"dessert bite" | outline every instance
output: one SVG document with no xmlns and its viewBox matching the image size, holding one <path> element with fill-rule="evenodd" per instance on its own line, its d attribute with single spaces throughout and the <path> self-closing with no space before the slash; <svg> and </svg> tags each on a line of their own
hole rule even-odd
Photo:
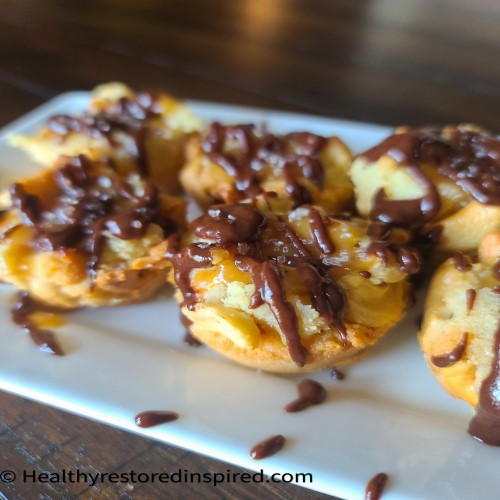
<svg viewBox="0 0 500 500">
<path fill-rule="evenodd" d="M 10 137 L 11 144 L 24 150 L 32 156 L 34 160 L 46 166 L 53 165 L 60 155 L 72 156 L 83 154 L 94 160 L 105 160 L 111 163 L 120 174 L 138 173 L 149 178 L 153 184 L 168 193 L 173 194 L 179 190 L 178 173 L 184 162 L 184 153 L 185 143 L 188 137 L 202 128 L 202 123 L 185 105 L 165 94 L 146 92 L 135 92 L 122 83 L 108 83 L 96 87 L 92 93 L 89 109 L 83 113 L 72 115 L 57 115 L 50 118 L 36 136 L 24 136 L 14 135 Z"/>
<path fill-rule="evenodd" d="M 34 177 L 22 180 L 11 185 L 0 219 L 0 279 L 28 292 L 34 299 L 47 304 L 63 308 L 106 306 L 130 303 L 145 299 L 165 283 L 168 263 L 155 254 L 154 248 L 184 226 L 185 201 L 159 192 L 157 188 L 134 172 L 122 178 L 106 163 L 91 160 L 85 155 L 74 157 L 61 157 L 53 167 Z"/>
<path fill-rule="evenodd" d="M 174 268 L 171 278 L 179 289 L 177 297 L 193 335 L 208 346 L 239 363 L 272 372 L 301 372 L 318 370 L 354 359 L 386 333 L 404 314 L 410 299 L 409 274 L 419 271 L 419 256 L 403 244 L 411 237 L 403 230 L 391 231 L 383 241 L 374 241 L 367 233 L 368 222 L 364 219 L 329 216 L 318 206 L 307 205 L 294 209 L 292 201 L 267 194 L 257 197 L 253 202 L 215 205 L 191 224 L 193 233 L 183 245 L 178 237 L 170 238 L 168 255 Z"/>
<path fill-rule="evenodd" d="M 337 212 L 350 207 L 353 200 L 352 184 L 348 176 L 348 169 L 352 160 L 351 151 L 338 137 L 325 138 L 309 132 L 299 132 L 282 135 L 277 135 L 265 132 L 252 125 L 237 125 L 225 126 L 213 122 L 204 134 L 191 139 L 187 148 L 187 162 L 181 172 L 181 182 L 185 190 L 192 195 L 199 205 L 206 208 L 215 203 L 233 203 L 256 196 L 264 192 L 276 192 L 279 196 L 291 199 L 296 207 L 307 202 L 323 207 L 327 212 Z"/>
<path fill-rule="evenodd" d="M 426 360 L 433 374 L 446 391 L 476 408 L 476 415 L 472 421 L 469 430 L 472 435 L 489 444 L 500 445 L 500 396 L 498 389 L 500 382 L 500 230 L 485 237 L 481 243 L 477 263 L 465 256 L 458 254 L 449 259 L 437 270 L 432 279 L 426 300 L 423 321 L 419 339 Z"/>
<path fill-rule="evenodd" d="M 473 125 L 459 125 L 440 128 L 398 128 L 394 134 L 373 148 L 359 155 L 352 164 L 350 172 L 356 195 L 356 206 L 360 214 L 376 222 L 390 226 L 412 227 L 424 237 L 429 237 L 436 245 L 436 251 L 449 255 L 453 250 L 473 254 L 484 236 L 500 228 L 500 137 Z"/>
</svg>

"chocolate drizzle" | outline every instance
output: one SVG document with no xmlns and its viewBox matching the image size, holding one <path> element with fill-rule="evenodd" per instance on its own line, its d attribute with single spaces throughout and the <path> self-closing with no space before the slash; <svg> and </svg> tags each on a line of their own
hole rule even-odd
<svg viewBox="0 0 500 500">
<path fill-rule="evenodd" d="M 476 290 L 472 289 L 467 289 L 466 292 L 466 304 L 467 314 L 470 314 L 474 306 L 475 301 L 477 293 Z"/>
<path fill-rule="evenodd" d="M 145 145 L 146 138 L 149 134 L 148 122 L 153 118 L 159 116 L 161 112 L 159 108 L 157 95 L 146 92 L 140 92 L 134 98 L 122 97 L 116 101 L 109 104 L 95 113 L 86 113 L 79 116 L 57 115 L 50 118 L 47 122 L 47 127 L 57 134 L 65 137 L 73 132 L 82 134 L 95 139 L 104 139 L 112 145 L 116 144 L 115 132 L 119 132 L 128 136 L 133 141 L 134 150 L 129 152 L 137 159 L 138 167 L 142 173 L 147 174 L 149 169 Z"/>
<path fill-rule="evenodd" d="M 318 405 L 324 402 L 327 397 L 327 393 L 324 387 L 319 383 L 311 379 L 305 379 L 298 384 L 298 388 L 299 398 L 285 406 L 285 412 L 292 413 L 299 412 L 307 408 L 312 405 Z"/>
<path fill-rule="evenodd" d="M 370 480 L 366 487 L 365 492 L 365 500 L 378 500 L 380 499 L 385 488 L 388 477 L 387 473 L 378 473 Z"/>
<path fill-rule="evenodd" d="M 198 295 L 192 287 L 190 279 L 190 274 L 193 269 L 211 267 L 212 261 L 209 244 L 197 243 L 192 244 L 182 251 L 180 251 L 180 243 L 177 237 L 171 237 L 169 240 L 169 247 L 166 255 L 171 261 L 174 268 L 174 279 L 177 286 L 183 295 L 184 300 L 183 304 L 190 310 L 194 310 L 196 302 L 198 301 Z"/>
<path fill-rule="evenodd" d="M 293 307 L 286 298 L 286 293 L 283 284 L 281 271 L 276 263 L 267 260 L 260 262 L 254 259 L 247 257 L 243 257 L 236 260 L 236 266 L 241 270 L 249 272 L 251 274 L 255 287 L 255 292 L 252 298 L 250 307 L 255 308 L 265 303 L 268 304 L 281 329 L 286 339 L 286 343 L 292 360 L 300 367 L 304 366 L 307 360 L 307 352 L 301 343 L 297 316 Z"/>
<path fill-rule="evenodd" d="M 31 316 L 39 309 L 39 305 L 31 298 L 27 292 L 23 291 L 17 293 L 16 300 L 11 309 L 11 317 L 13 322 L 21 327 L 28 333 L 35 344 L 39 347 L 41 351 L 51 354 L 58 355 L 64 355 L 63 351 L 54 335 L 51 331 L 40 328 L 32 318 Z"/>
<path fill-rule="evenodd" d="M 311 228 L 311 232 L 315 242 L 321 248 L 322 252 L 326 255 L 333 253 L 335 251 L 335 247 L 329 236 L 328 231 L 322 216 L 314 207 L 309 207 L 309 223 Z"/>
<path fill-rule="evenodd" d="M 266 222 L 265 217 L 251 205 L 239 204 L 231 204 L 227 205 L 215 205 L 209 208 L 207 215 L 202 216 L 195 221 L 192 225 L 194 233 L 201 238 L 212 239 L 218 244 L 225 247 L 232 244 L 249 242 L 255 239 L 259 232 Z"/>
<path fill-rule="evenodd" d="M 294 133 L 279 137 L 271 134 L 259 134 L 253 125 L 246 125 L 224 126 L 216 122 L 211 124 L 208 131 L 202 141 L 201 147 L 211 161 L 224 169 L 234 179 L 236 191 L 240 193 L 240 199 L 253 198 L 262 192 L 261 182 L 262 172 L 269 167 L 274 171 L 279 171 L 285 181 L 285 190 L 297 205 L 313 202 L 310 192 L 298 181 L 302 178 L 309 180 L 320 189 L 323 185 L 324 171 L 319 155 L 326 141 L 323 137 L 307 132 Z"/>
<path fill-rule="evenodd" d="M 500 260 L 496 260 L 498 261 L 493 265 L 492 272 L 493 277 L 496 281 L 500 281 Z"/>
<path fill-rule="evenodd" d="M 374 196 L 371 218 L 386 224 L 395 225 L 423 224 L 436 216 L 441 208 L 439 194 L 433 182 L 422 170 L 422 165 L 427 165 L 436 169 L 438 173 L 450 179 L 479 202 L 485 204 L 500 205 L 500 138 L 485 131 L 477 132 L 458 127 L 452 134 L 436 129 L 415 129 L 391 136 L 378 145 L 360 155 L 370 162 L 376 162 L 383 156 L 388 156 L 404 167 L 411 176 L 424 190 L 423 198 L 408 200 L 389 200 L 382 188 Z"/>
<path fill-rule="evenodd" d="M 175 412 L 171 411 L 156 411 L 153 410 L 149 411 L 143 411 L 136 415 L 134 419 L 135 423 L 138 427 L 145 428 L 150 428 L 162 424 L 171 422 L 176 420 L 179 418 L 179 414 Z"/>
<path fill-rule="evenodd" d="M 456 269 L 457 270 L 463 272 L 469 271 L 472 267 L 471 259 L 467 256 L 459 252 L 454 252 L 452 256 L 453 263 Z"/>
<path fill-rule="evenodd" d="M 286 441 L 285 437 L 282 435 L 275 435 L 258 443 L 251 448 L 250 453 L 251 458 L 255 460 L 259 460 L 270 457 L 280 451 L 283 447 Z"/>
<path fill-rule="evenodd" d="M 463 333 L 462 337 L 456 346 L 450 351 L 444 354 L 440 355 L 435 355 L 431 357 L 431 361 L 433 365 L 439 368 L 444 368 L 452 365 L 460 361 L 467 347 L 468 335 L 467 333 Z"/>
<path fill-rule="evenodd" d="M 79 248 L 87 257 L 87 270 L 91 281 L 95 279 L 105 242 L 105 233 L 124 240 L 139 239 L 145 235 L 150 224 L 155 223 L 163 229 L 165 237 L 176 230 L 176 224 L 162 213 L 157 189 L 143 180 L 144 190 L 142 195 L 136 195 L 131 185 L 122 180 L 107 176 L 105 169 L 90 161 L 87 157 L 81 155 L 77 157 L 65 157 L 60 165 L 53 170 L 53 180 L 56 190 L 49 199 L 44 200 L 33 194 L 26 193 L 22 184 L 13 184 L 10 189 L 13 208 L 19 212 L 24 224 L 34 229 L 33 245 L 43 251 L 54 251 L 71 248 Z"/>
<path fill-rule="evenodd" d="M 479 402 L 476 410 L 476 414 L 470 423 L 468 431 L 475 438 L 489 445 L 500 446 L 500 323 L 494 336 L 493 353 L 493 357 L 490 374 L 482 381 L 479 393 Z"/>
</svg>

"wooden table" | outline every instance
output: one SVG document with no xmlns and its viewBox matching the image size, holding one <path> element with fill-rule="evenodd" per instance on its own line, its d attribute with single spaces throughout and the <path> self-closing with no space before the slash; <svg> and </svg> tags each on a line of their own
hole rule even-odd
<svg viewBox="0 0 500 500">
<path fill-rule="evenodd" d="M 54 95 L 67 90 L 88 89 L 101 82 L 118 79 L 138 88 L 165 89 L 181 97 L 308 112 L 336 117 L 395 125 L 471 121 L 497 129 L 500 112 L 500 3 L 496 0 L 299 0 L 88 0 L 79 2 L 64 0 L 0 0 L 0 124 L 5 124 Z M 197 472 L 239 470 L 205 457 L 154 442 L 7 394 L 0 394 L 0 469 L 50 471 L 73 467 L 92 472 L 186 468 Z M 0 498 L 145 498 L 318 498 L 327 497 L 292 485 L 249 484 L 237 483 L 213 487 L 201 484 L 139 485 L 110 485 L 93 488 L 80 484 L 24 486 L 0 483 Z"/>
</svg>

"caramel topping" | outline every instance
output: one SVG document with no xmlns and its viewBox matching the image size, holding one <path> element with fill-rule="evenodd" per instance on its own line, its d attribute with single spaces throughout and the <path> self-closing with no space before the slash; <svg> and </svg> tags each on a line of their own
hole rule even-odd
<svg viewBox="0 0 500 500">
<path fill-rule="evenodd" d="M 301 178 L 310 180 L 320 189 L 323 185 L 324 171 L 323 166 L 319 158 L 319 154 L 326 141 L 323 137 L 307 132 L 294 133 L 279 137 L 271 134 L 263 135 L 257 132 L 253 125 L 238 125 L 225 127 L 218 123 L 212 123 L 202 142 L 202 150 L 207 154 L 211 161 L 224 169 L 235 181 L 235 189 L 242 194 L 240 199 L 249 197 L 253 198 L 262 192 L 261 184 L 262 172 L 266 166 L 271 166 L 272 170 L 282 175 L 285 181 L 285 190 L 298 205 L 311 202 L 312 198 L 307 189 L 298 182 Z"/>
</svg>

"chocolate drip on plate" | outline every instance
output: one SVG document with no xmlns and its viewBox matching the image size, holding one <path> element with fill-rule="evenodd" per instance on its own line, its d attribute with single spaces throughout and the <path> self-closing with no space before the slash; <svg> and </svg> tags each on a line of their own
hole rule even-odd
<svg viewBox="0 0 500 500">
<path fill-rule="evenodd" d="M 39 347 L 41 351 L 51 354 L 58 355 L 64 355 L 63 351 L 54 335 L 51 331 L 40 328 L 30 316 L 37 311 L 39 307 L 37 303 L 31 298 L 27 292 L 23 291 L 17 293 L 16 300 L 11 309 L 11 317 L 13 322 L 25 329 L 35 344 Z"/>
<path fill-rule="evenodd" d="M 493 351 L 493 358 L 489 375 L 483 381 L 480 388 L 478 405 L 476 409 L 476 414 L 470 423 L 468 431 L 472 436 L 489 445 L 500 446 L 500 322 L 494 336 Z"/>
<path fill-rule="evenodd" d="M 388 477 L 387 473 L 378 473 L 369 481 L 366 487 L 365 492 L 365 500 L 378 500 L 380 499 L 385 488 Z"/>
<path fill-rule="evenodd" d="M 440 199 L 439 194 L 433 182 L 424 172 L 421 167 L 425 165 L 435 168 L 437 172 L 453 181 L 476 200 L 483 204 L 500 205 L 500 137 L 485 131 L 477 132 L 458 127 L 449 137 L 444 137 L 443 131 L 436 129 L 415 129 L 389 137 L 380 144 L 361 155 L 370 162 L 376 162 L 383 156 L 388 156 L 404 167 L 411 176 L 424 190 L 423 198 L 410 200 L 390 200 L 382 189 L 376 193 L 370 218 L 384 223 L 404 226 L 415 223 L 421 224 L 430 220 L 437 215 L 440 209 Z"/>
<path fill-rule="evenodd" d="M 311 379 L 305 379 L 298 384 L 298 388 L 299 398 L 285 406 L 285 412 L 292 413 L 299 412 L 307 408 L 312 405 L 318 405 L 324 402 L 327 397 L 327 393 L 324 387 L 319 383 Z"/>
<path fill-rule="evenodd" d="M 282 435 L 275 435 L 258 443 L 251 448 L 250 453 L 251 458 L 255 460 L 259 460 L 267 458 L 275 454 L 280 451 L 283 447 L 286 441 L 285 437 Z"/>
<path fill-rule="evenodd" d="M 345 375 L 344 372 L 337 368 L 332 368 L 331 371 L 331 377 L 336 380 L 338 380 L 340 381 L 345 379 Z"/>
<path fill-rule="evenodd" d="M 444 368 L 452 365 L 461 360 L 462 357 L 467 347 L 468 335 L 467 333 L 463 333 L 461 339 L 455 347 L 450 351 L 444 354 L 440 355 L 436 355 L 431 357 L 431 361 L 433 365 L 439 368 Z"/>
<path fill-rule="evenodd" d="M 169 238 L 169 248 L 166 256 L 170 259 L 174 268 L 174 279 L 177 286 L 183 295 L 184 300 L 183 304 L 190 310 L 194 310 L 198 298 L 197 294 L 191 285 L 190 274 L 193 269 L 210 267 L 212 264 L 212 259 L 210 250 L 208 244 L 196 243 L 189 245 L 184 251 L 180 251 L 178 237 Z"/>
<path fill-rule="evenodd" d="M 171 411 L 156 411 L 152 410 L 150 411 L 144 411 L 137 414 L 134 419 L 137 426 L 143 428 L 149 428 L 174 421 L 179 418 L 179 414 L 175 412 Z"/>
</svg>

